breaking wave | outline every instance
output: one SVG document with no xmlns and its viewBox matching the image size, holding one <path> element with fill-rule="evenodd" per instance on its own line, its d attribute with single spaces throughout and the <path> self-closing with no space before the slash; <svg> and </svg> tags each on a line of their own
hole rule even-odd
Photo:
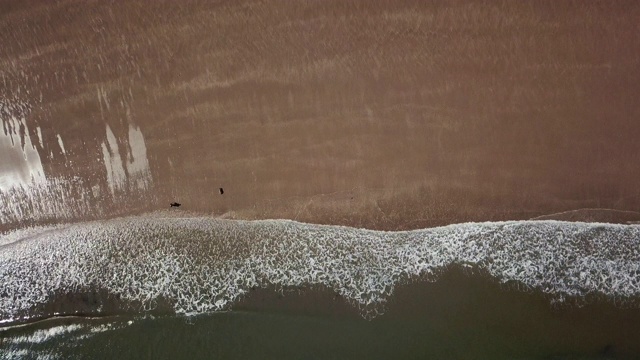
<svg viewBox="0 0 640 360">
<path fill-rule="evenodd" d="M 256 287 L 324 286 L 329 288 L 361 308 L 364 316 L 376 316 L 398 284 L 417 278 L 433 280 L 447 267 L 457 265 L 484 272 L 502 282 L 516 282 L 520 288 L 543 292 L 555 303 L 595 295 L 618 301 L 630 301 L 640 298 L 640 226 L 549 221 L 522 221 L 460 224 L 414 231 L 384 232 L 336 226 L 314 225 L 285 220 L 244 221 L 215 219 L 207 216 L 182 217 L 179 212 L 160 212 L 145 215 L 31 230 L 24 234 L 29 237 L 22 242 L 10 233 L 0 247 L 0 318 L 6 322 L 26 317 L 41 317 L 54 315 L 45 313 L 42 306 L 61 294 L 81 293 L 89 289 L 98 289 L 116 297 L 120 301 L 139 305 L 138 311 L 149 311 L 163 302 L 178 314 L 195 314 L 227 309 L 244 294 Z"/>
<path fill-rule="evenodd" d="M 69 355 L 62 354 L 57 350 L 67 348 L 77 349 L 78 343 L 95 335 L 104 332 L 122 329 L 130 325 L 134 322 L 130 320 L 126 322 L 122 321 L 112 321 L 95 324 L 88 322 L 81 322 L 63 325 L 55 325 L 45 328 L 30 329 L 28 326 L 23 329 L 23 325 L 0 329 L 0 337 L 1 341 L 0 346 L 0 359 L 62 359 L 69 358 Z M 38 324 L 41 326 L 46 324 Z"/>
</svg>

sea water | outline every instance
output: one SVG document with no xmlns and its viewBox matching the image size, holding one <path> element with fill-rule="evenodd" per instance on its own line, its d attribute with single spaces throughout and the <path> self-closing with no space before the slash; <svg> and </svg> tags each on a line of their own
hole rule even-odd
<svg viewBox="0 0 640 360">
<path fill-rule="evenodd" d="M 161 357 L 175 351 L 176 357 L 202 357 L 215 353 L 224 358 L 288 358 L 387 358 L 395 355 L 411 358 L 518 358 L 640 356 L 633 344 L 640 339 L 639 326 L 627 322 L 637 317 L 640 294 L 640 226 L 549 221 L 524 221 L 460 224 L 414 231 L 388 232 L 301 223 L 288 220 L 238 221 L 171 212 L 160 212 L 138 216 L 17 231 L 3 235 L 0 244 L 0 318 L 7 327 L 2 333 L 2 357 L 66 357 L 75 355 L 135 358 L 155 354 Z M 291 289 L 326 289 L 353 309 L 354 316 L 336 316 L 329 311 L 317 313 L 275 311 L 268 306 L 244 311 L 233 307 L 264 287 L 281 292 L 286 299 Z M 54 319 L 23 326 L 15 325 L 47 318 Z M 599 333 L 610 327 L 609 334 Z"/>
</svg>

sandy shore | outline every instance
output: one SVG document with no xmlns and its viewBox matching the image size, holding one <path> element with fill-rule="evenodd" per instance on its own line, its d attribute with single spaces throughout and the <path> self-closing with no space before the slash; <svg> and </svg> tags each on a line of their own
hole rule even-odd
<svg viewBox="0 0 640 360">
<path fill-rule="evenodd" d="M 553 1 L 461 1 L 442 3 L 415 1 L 328 1 L 313 3 L 191 1 L 104 3 L 65 1 L 3 1 L 0 5 L 1 79 L 0 226 L 4 229 L 36 223 L 109 217 L 161 208 L 176 200 L 185 209 L 233 218 L 289 218 L 308 222 L 341 224 L 382 229 L 407 229 L 467 221 L 521 219 L 581 208 L 638 209 L 640 202 L 638 155 L 640 72 L 638 64 L 640 6 L 631 0 L 612 3 Z"/>
</svg>

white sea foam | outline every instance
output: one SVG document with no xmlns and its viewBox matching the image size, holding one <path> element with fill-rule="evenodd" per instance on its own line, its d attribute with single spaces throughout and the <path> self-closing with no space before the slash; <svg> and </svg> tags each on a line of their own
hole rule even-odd
<svg viewBox="0 0 640 360">
<path fill-rule="evenodd" d="M 19 241 L 23 241 L 41 235 L 45 232 L 49 232 L 54 231 L 64 226 L 62 225 L 57 225 L 55 226 L 35 226 L 18 229 L 8 233 L 0 236 L 0 247 L 6 245 Z"/>
<path fill-rule="evenodd" d="M 0 248 L 0 280 L 4 287 L 0 300 L 0 318 L 11 318 L 47 301 L 52 292 L 70 292 L 99 287 L 126 300 L 142 302 L 147 309 L 153 308 L 159 298 L 171 301 L 177 313 L 191 314 L 227 309 L 236 299 L 254 287 L 273 285 L 279 286 L 324 285 L 363 308 L 371 309 L 386 301 L 400 282 L 421 276 L 435 278 L 439 271 L 453 263 L 485 271 L 502 282 L 515 281 L 523 287 L 544 292 L 557 302 L 569 297 L 582 298 L 590 294 L 600 294 L 615 299 L 640 298 L 640 226 L 546 221 L 471 223 L 407 232 L 383 232 L 336 226 L 321 226 L 285 220 L 253 221 L 220 220 L 202 216 L 190 217 L 167 217 L 162 213 L 141 216 L 70 225 Z"/>
<path fill-rule="evenodd" d="M 67 345 L 73 344 L 92 337 L 97 334 L 124 328 L 131 325 L 132 321 L 126 322 L 112 322 L 95 325 L 89 323 L 64 325 L 54 326 L 50 328 L 42 329 L 38 329 L 30 332 L 24 330 L 22 335 L 10 334 L 17 328 L 22 328 L 29 325 L 20 325 L 15 327 L 0 329 L 0 359 L 22 359 L 26 358 L 43 359 L 62 359 L 67 357 L 61 355 L 56 352 L 56 348 L 63 343 Z M 45 344 L 53 340 L 57 342 L 53 348 L 39 348 L 38 345 Z"/>
<path fill-rule="evenodd" d="M 28 358 L 28 357 L 33 355 L 32 351 L 25 349 L 10 350 L 4 349 L 0 349 L 0 355 L 2 355 L 2 358 L 7 360 L 18 359 L 23 359 Z"/>
<path fill-rule="evenodd" d="M 24 343 L 31 344 L 35 344 L 42 343 L 48 340 L 61 335 L 66 334 L 73 333 L 83 329 L 83 326 L 78 324 L 74 324 L 68 325 L 57 326 L 46 329 L 37 330 L 32 333 L 28 335 L 12 337 L 6 341 L 15 344 L 20 344 Z"/>
</svg>

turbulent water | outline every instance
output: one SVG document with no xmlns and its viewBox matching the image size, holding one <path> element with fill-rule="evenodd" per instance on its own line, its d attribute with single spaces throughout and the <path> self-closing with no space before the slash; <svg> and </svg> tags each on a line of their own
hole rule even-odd
<svg viewBox="0 0 640 360">
<path fill-rule="evenodd" d="M 27 317 L 49 317 L 47 303 L 70 301 L 64 309 L 67 314 L 80 313 L 99 314 L 105 301 L 97 299 L 95 308 L 75 308 L 77 299 L 70 296 L 97 289 L 105 296 L 111 296 L 124 306 L 138 306 L 137 311 L 151 310 L 163 304 L 179 314 L 194 314 L 228 309 L 244 294 L 256 287 L 321 286 L 328 287 L 360 308 L 367 318 L 377 315 L 398 284 L 419 277 L 434 280 L 442 270 L 452 265 L 459 265 L 487 273 L 502 282 L 514 282 L 522 288 L 545 292 L 555 303 L 595 295 L 630 304 L 640 296 L 640 226 L 542 221 L 531 221 L 460 224 L 437 228 L 402 232 L 384 232 L 335 226 L 312 225 L 285 220 L 250 221 L 221 220 L 205 216 L 178 216 L 179 212 L 162 212 L 139 216 L 53 227 L 44 227 L 2 235 L 0 243 L 0 278 L 3 285 L 0 301 L 0 317 L 5 323 Z"/>
</svg>

